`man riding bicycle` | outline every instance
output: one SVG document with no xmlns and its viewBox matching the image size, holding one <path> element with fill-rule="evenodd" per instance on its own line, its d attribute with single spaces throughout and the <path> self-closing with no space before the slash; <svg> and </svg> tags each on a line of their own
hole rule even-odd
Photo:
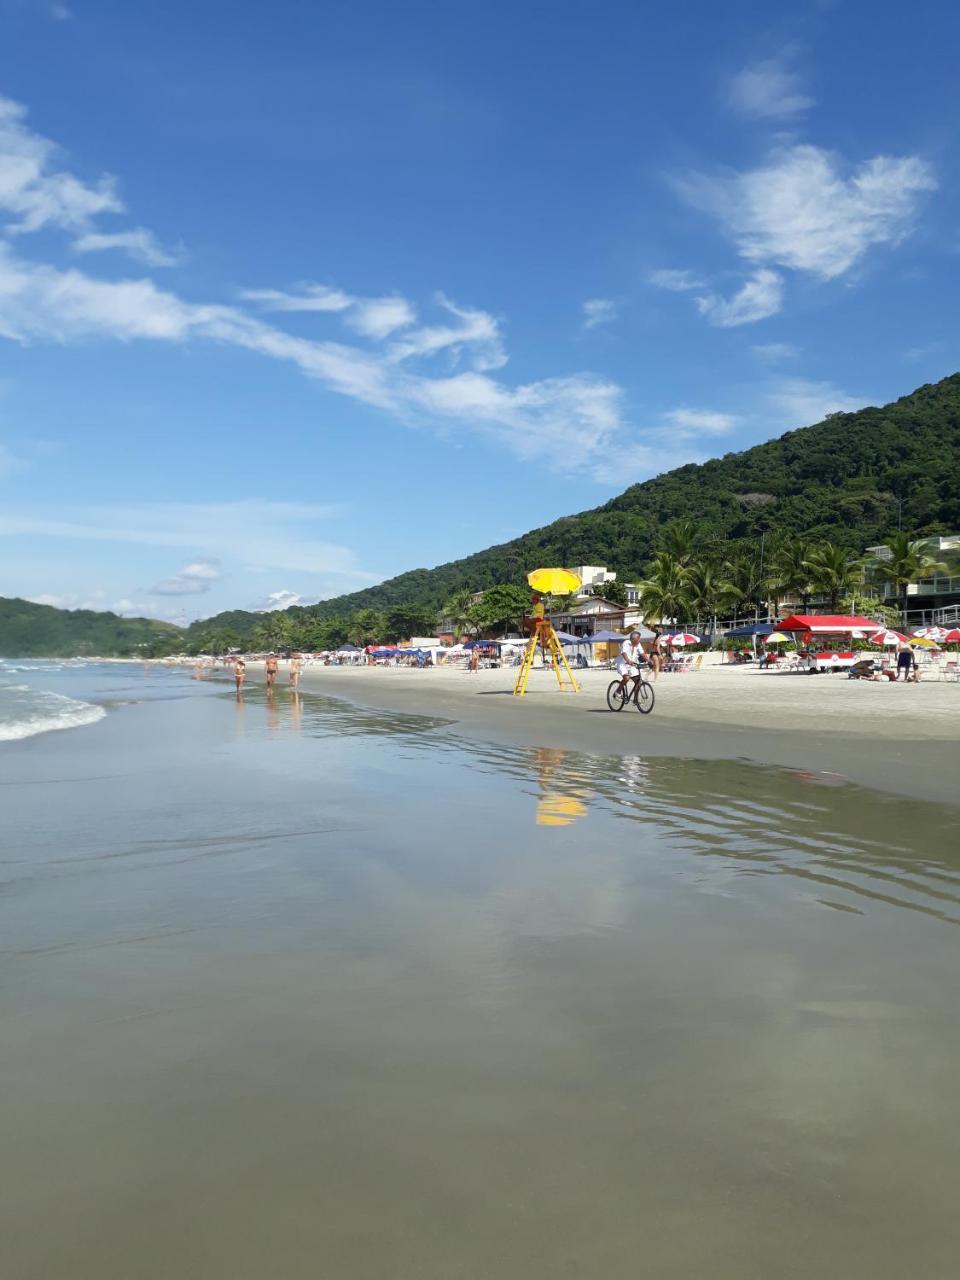
<svg viewBox="0 0 960 1280">
<path fill-rule="evenodd" d="M 617 662 L 617 670 L 621 677 L 621 684 L 625 697 L 628 693 L 628 681 L 633 679 L 635 684 L 642 678 L 641 665 L 647 662 L 640 643 L 641 636 L 639 630 L 633 629 L 623 644 Z"/>
</svg>

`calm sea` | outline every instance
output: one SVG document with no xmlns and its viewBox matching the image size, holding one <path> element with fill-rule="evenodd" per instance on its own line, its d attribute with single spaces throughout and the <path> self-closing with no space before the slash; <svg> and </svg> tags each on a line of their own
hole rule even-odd
<svg viewBox="0 0 960 1280">
<path fill-rule="evenodd" d="M 562 742 L 512 750 L 460 740 L 455 724 L 252 688 L 240 704 L 224 684 L 141 667 L 7 663 L 0 683 L 20 687 L 20 722 L 71 716 L 80 727 L 0 741 L 0 1073 L 0 1222 L 5 1274 L 16 1280 L 201 1277 L 205 1280 L 424 1280 L 841 1277 L 845 1280 L 953 1280 L 960 1241 L 954 1197 L 960 1174 L 960 849 L 956 811 L 744 763 L 585 756 Z"/>
</svg>

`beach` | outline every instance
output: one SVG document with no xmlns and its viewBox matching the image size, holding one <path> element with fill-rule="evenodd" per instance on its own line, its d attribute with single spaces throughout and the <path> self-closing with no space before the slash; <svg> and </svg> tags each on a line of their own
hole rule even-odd
<svg viewBox="0 0 960 1280">
<path fill-rule="evenodd" d="M 611 1280 L 840 1275 L 846 1280 L 948 1280 L 960 1245 L 952 1194 L 960 1173 L 960 995 L 957 988 L 960 894 L 956 806 L 848 783 L 839 773 L 722 757 L 724 724 L 699 717 L 738 686 L 763 698 L 761 678 L 659 687 L 653 716 L 599 709 L 605 673 L 591 675 L 575 701 L 539 685 L 521 703 L 503 692 L 511 672 L 310 671 L 298 696 L 281 682 L 269 698 L 255 669 L 239 701 L 226 674 L 118 663 L 18 672 L 11 678 L 104 712 L 87 724 L 0 743 L 2 1036 L 0 1219 L 7 1271 L 18 1279 L 309 1279 L 532 1280 L 601 1275 Z M 834 696 L 820 677 L 781 681 L 785 696 Z M 950 754 L 946 736 L 924 744 Z"/>
<path fill-rule="evenodd" d="M 464 739 L 530 746 L 550 744 L 599 753 L 642 752 L 645 756 L 740 760 L 829 774 L 890 793 L 957 802 L 957 748 L 960 743 L 960 683 L 929 681 L 915 684 L 851 681 L 842 674 L 807 676 L 718 663 L 687 674 L 663 673 L 655 686 L 656 704 L 652 715 L 640 717 L 631 707 L 615 716 L 606 709 L 605 691 L 614 673 L 595 669 L 577 672 L 580 694 L 559 693 L 552 671 L 535 670 L 524 698 L 511 697 L 516 668 L 490 669 L 472 673 L 452 668 L 425 669 L 309 665 L 304 668 L 300 688 L 391 711 L 413 711 L 452 718 Z M 248 679 L 262 680 L 262 663 L 248 662 Z M 282 668 L 278 687 L 287 679 Z"/>
</svg>

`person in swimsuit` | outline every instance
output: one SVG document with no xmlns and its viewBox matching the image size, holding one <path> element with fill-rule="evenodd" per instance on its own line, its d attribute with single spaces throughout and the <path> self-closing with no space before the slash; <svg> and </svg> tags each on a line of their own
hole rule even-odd
<svg viewBox="0 0 960 1280">
<path fill-rule="evenodd" d="M 275 685 L 278 669 L 278 663 L 277 656 L 271 653 L 267 658 L 265 664 L 266 682 L 267 690 L 271 691 Z"/>
<path fill-rule="evenodd" d="M 238 655 L 234 661 L 234 672 L 236 689 L 238 696 L 242 694 L 243 685 L 245 677 L 245 662 L 242 656 Z"/>
<path fill-rule="evenodd" d="M 901 642 L 898 647 L 897 658 L 898 677 L 902 672 L 902 677 L 904 681 L 910 681 L 915 659 L 913 652 L 909 645 L 905 642 Z"/>
<path fill-rule="evenodd" d="M 653 679 L 657 680 L 662 666 L 663 658 L 663 651 L 661 637 L 661 631 L 659 627 L 653 628 L 653 638 L 650 645 L 649 658 L 649 665 L 653 675 Z"/>
<path fill-rule="evenodd" d="M 301 671 L 301 655 L 295 652 L 290 659 L 289 680 L 290 689 L 294 691 L 298 690 Z"/>
</svg>

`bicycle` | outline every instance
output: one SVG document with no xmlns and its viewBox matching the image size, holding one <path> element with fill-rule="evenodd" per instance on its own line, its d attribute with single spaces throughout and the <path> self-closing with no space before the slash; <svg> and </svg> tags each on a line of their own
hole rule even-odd
<svg viewBox="0 0 960 1280">
<path fill-rule="evenodd" d="M 640 714 L 648 714 L 653 710 L 655 699 L 653 687 L 648 681 L 644 680 L 642 674 L 615 679 L 607 688 L 606 696 L 608 708 L 612 711 L 621 711 L 631 700 Z M 627 686 L 631 679 L 634 683 L 634 689 L 629 693 Z"/>
</svg>

